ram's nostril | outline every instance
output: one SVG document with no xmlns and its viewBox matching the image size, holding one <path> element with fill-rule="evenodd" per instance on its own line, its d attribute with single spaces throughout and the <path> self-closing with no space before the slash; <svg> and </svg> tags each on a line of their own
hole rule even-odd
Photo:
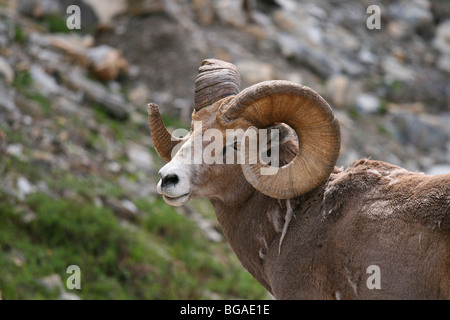
<svg viewBox="0 0 450 320">
<path fill-rule="evenodd" d="M 177 175 L 175 174 L 170 174 L 166 176 L 162 179 L 161 185 L 162 187 L 166 187 L 170 185 L 174 185 L 178 183 L 179 179 Z"/>
</svg>

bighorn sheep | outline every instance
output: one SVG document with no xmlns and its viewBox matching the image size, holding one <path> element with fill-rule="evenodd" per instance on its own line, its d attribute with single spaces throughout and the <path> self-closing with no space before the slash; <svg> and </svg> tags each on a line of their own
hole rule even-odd
<svg viewBox="0 0 450 320">
<path fill-rule="evenodd" d="M 190 134 L 182 138 L 173 137 L 165 128 L 156 105 L 148 104 L 151 135 L 158 154 L 169 163 L 161 169 L 158 190 L 169 204 L 178 206 L 197 196 L 210 199 L 224 233 L 243 266 L 277 299 L 450 299 L 450 174 L 431 176 L 413 172 L 382 161 L 361 160 L 353 163 L 345 170 L 335 167 L 340 148 L 340 130 L 338 122 L 327 102 L 310 88 L 287 81 L 269 81 L 257 84 L 239 92 L 239 75 L 235 65 L 219 60 L 209 59 L 202 62 L 196 81 L 195 106 L 192 116 L 193 122 L 202 121 L 202 127 L 192 126 Z M 249 148 L 245 151 L 246 163 L 185 163 L 182 159 L 194 149 L 195 139 L 211 129 L 221 132 L 224 139 L 200 140 L 204 149 L 209 142 L 224 145 L 222 158 L 231 153 L 238 153 L 240 139 L 227 146 L 229 129 L 243 129 L 245 138 L 251 131 L 265 128 L 279 129 L 279 168 L 275 174 L 262 175 L 260 170 L 271 166 L 261 161 L 249 163 Z"/>
</svg>

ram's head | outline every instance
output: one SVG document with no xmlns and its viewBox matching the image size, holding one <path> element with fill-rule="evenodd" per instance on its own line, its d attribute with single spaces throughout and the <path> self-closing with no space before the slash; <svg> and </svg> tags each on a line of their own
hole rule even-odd
<svg viewBox="0 0 450 320">
<path fill-rule="evenodd" d="M 194 197 L 203 197 L 220 200 L 234 204 L 244 200 L 256 190 L 270 197 L 281 199 L 289 199 L 305 193 L 315 188 L 327 178 L 333 169 L 339 155 L 340 143 L 340 135 L 339 124 L 327 102 L 310 88 L 292 82 L 278 80 L 259 83 L 239 92 L 240 77 L 235 65 L 219 60 L 209 59 L 202 62 L 196 81 L 195 98 L 195 106 L 192 116 L 192 125 L 189 134 L 182 138 L 172 136 L 165 127 L 156 105 L 150 103 L 148 108 L 151 133 L 156 150 L 163 159 L 170 162 L 159 171 L 161 179 L 158 185 L 158 190 L 170 205 L 181 205 Z M 256 157 L 252 153 L 252 137 L 257 137 L 259 149 Z M 269 129 L 268 139 L 257 133 L 265 129 Z M 275 145 L 279 160 L 269 156 L 273 151 Z M 265 153 L 268 161 L 264 161 L 263 153 Z"/>
</svg>

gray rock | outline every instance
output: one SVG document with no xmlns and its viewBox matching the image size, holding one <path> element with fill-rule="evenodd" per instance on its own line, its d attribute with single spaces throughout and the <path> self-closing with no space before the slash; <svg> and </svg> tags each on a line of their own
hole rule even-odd
<svg viewBox="0 0 450 320">
<path fill-rule="evenodd" d="M 133 107 L 120 95 L 107 91 L 102 85 L 87 78 L 81 71 L 74 68 L 67 71 L 65 67 L 61 69 L 62 80 L 69 86 L 84 93 L 86 97 L 104 108 L 115 117 L 123 119 L 128 117 Z"/>
<path fill-rule="evenodd" d="M 428 28 L 432 26 L 433 22 L 433 16 L 430 10 L 430 5 L 429 1 L 425 0 L 409 0 L 407 1 L 403 1 L 397 2 L 393 4 L 388 7 L 388 14 L 395 19 L 401 20 L 406 22 L 413 29 L 418 30 Z"/>
<path fill-rule="evenodd" d="M 415 78 L 415 73 L 412 69 L 405 65 L 399 62 L 397 58 L 393 56 L 389 56 L 382 61 L 382 67 L 384 71 L 388 81 L 396 80 L 408 82 L 406 81 L 411 81 Z"/>
<path fill-rule="evenodd" d="M 4 57 L 0 56 L 0 77 L 2 77 L 5 79 L 6 83 L 10 85 L 13 82 L 14 78 L 14 71 L 8 62 Z"/>
<path fill-rule="evenodd" d="M 0 111 L 4 110 L 8 112 L 12 112 L 16 111 L 16 104 L 14 100 L 14 91 L 9 88 L 5 86 L 0 82 Z"/>
<path fill-rule="evenodd" d="M 242 59 L 244 60 L 239 60 L 235 63 L 241 75 L 241 79 L 244 84 L 251 85 L 264 81 L 269 80 L 273 80 L 275 72 L 274 68 L 271 64 L 262 62 L 254 59 Z"/>
<path fill-rule="evenodd" d="M 48 50 L 50 49 L 43 48 L 37 45 L 31 45 L 29 50 L 30 54 L 34 57 L 39 61 L 39 65 L 49 67 L 54 66 L 55 64 L 59 64 L 62 61 L 63 55 L 62 55 L 58 53 L 53 50 Z"/>
<path fill-rule="evenodd" d="M 338 26 L 333 26 L 326 29 L 324 33 L 324 41 L 329 47 L 334 49 L 338 48 L 343 51 L 344 54 L 348 54 L 348 53 L 357 51 L 360 47 L 361 43 L 355 34 L 342 27 Z"/>
<path fill-rule="evenodd" d="M 439 24 L 436 29 L 436 33 L 435 37 L 433 41 L 433 45 L 443 54 L 450 55 L 450 19 Z"/>
<path fill-rule="evenodd" d="M 36 189 L 34 185 L 33 185 L 24 177 L 19 177 L 17 180 L 17 192 L 19 199 L 23 200 L 27 195 L 33 193 L 35 190 Z"/>
<path fill-rule="evenodd" d="M 353 76 L 362 75 L 367 73 L 367 67 L 362 65 L 358 62 L 358 60 L 346 55 L 339 54 L 336 60 L 339 66 L 339 69 L 343 72 L 351 76 Z"/>
<path fill-rule="evenodd" d="M 21 218 L 22 221 L 26 224 L 28 224 L 33 221 L 37 219 L 37 215 L 33 212 L 28 210 Z"/>
<path fill-rule="evenodd" d="M 104 201 L 104 205 L 111 209 L 118 217 L 129 220 L 133 220 L 136 219 L 138 213 L 138 209 L 134 203 L 126 199 L 120 200 L 115 198 L 109 197 L 107 197 Z"/>
<path fill-rule="evenodd" d="M 312 3 L 306 3 L 303 5 L 302 6 L 309 16 L 311 16 L 319 20 L 323 20 L 327 19 L 327 14 L 326 10 L 322 8 L 322 6 L 315 4 L 311 2 Z"/>
<path fill-rule="evenodd" d="M 114 173 L 119 173 L 121 171 L 122 167 L 118 162 L 109 162 L 107 166 L 108 170 Z"/>
<path fill-rule="evenodd" d="M 28 41 L 31 45 L 32 44 L 42 47 L 46 47 L 50 45 L 51 43 L 51 38 L 52 36 L 50 35 L 37 32 L 30 32 L 28 36 Z"/>
<path fill-rule="evenodd" d="M 326 93 L 327 97 L 334 106 L 341 109 L 353 107 L 355 105 L 357 96 L 361 90 L 361 86 L 360 82 L 353 81 L 348 77 L 341 74 L 332 76 L 327 82 L 326 87 Z"/>
<path fill-rule="evenodd" d="M 434 17 L 435 21 L 443 21 L 449 18 L 450 16 L 450 6 L 448 1 L 438 0 L 430 0 L 431 4 L 431 10 Z"/>
<path fill-rule="evenodd" d="M 242 6 L 241 1 L 229 0 L 218 0 L 214 2 L 215 10 L 219 18 L 223 24 L 227 24 L 237 28 L 243 28 L 247 23 L 247 16 L 243 10 Z"/>
<path fill-rule="evenodd" d="M 436 164 L 432 166 L 425 172 L 430 175 L 449 174 L 450 172 L 450 164 Z"/>
<path fill-rule="evenodd" d="M 19 0 L 18 7 L 18 11 L 22 14 L 32 17 L 39 18 L 48 15 L 59 15 L 63 14 L 63 4 L 61 1 L 45 0 Z"/>
<path fill-rule="evenodd" d="M 214 14 L 215 16 L 214 8 L 212 2 L 212 0 L 193 0 L 192 3 L 193 9 L 197 16 L 197 17 L 201 24 L 206 25 L 207 25 L 211 24 L 214 20 Z"/>
<path fill-rule="evenodd" d="M 400 20 L 393 20 L 393 19 L 387 23 L 387 32 L 391 38 L 399 40 L 403 40 L 410 39 L 414 34 L 415 30 L 411 28 L 407 22 Z"/>
<path fill-rule="evenodd" d="M 34 82 L 34 84 L 41 93 L 47 96 L 47 95 L 52 94 L 57 94 L 60 90 L 59 85 L 57 84 L 55 79 L 44 71 L 40 66 L 36 65 L 32 65 L 30 69 L 30 75 Z"/>
<path fill-rule="evenodd" d="M 133 214 L 137 214 L 138 213 L 138 209 L 136 205 L 131 201 L 126 199 L 121 200 L 122 207 L 124 208 L 129 211 L 129 212 Z"/>
<path fill-rule="evenodd" d="M 446 146 L 450 136 L 443 127 L 438 117 L 429 115 L 419 115 L 408 113 L 392 114 L 392 122 L 396 125 L 397 132 L 394 133 L 401 143 L 405 143 L 413 145 L 423 151 L 430 151 L 435 149 L 446 150 Z"/>
<path fill-rule="evenodd" d="M 64 19 L 69 16 L 66 11 L 69 5 L 76 5 L 80 7 L 81 17 L 81 29 L 85 32 L 89 32 L 98 27 L 99 19 L 92 7 L 83 0 L 60 0 L 56 1 L 52 0 L 19 0 L 17 8 L 20 13 L 27 16 L 35 18 L 41 18 L 47 16 L 59 16 Z"/>
<path fill-rule="evenodd" d="M 273 15 L 273 19 L 275 23 L 281 31 L 288 33 L 299 39 L 312 45 L 319 45 L 322 43 L 323 35 L 321 28 L 314 17 L 309 14 L 302 6 L 295 4 L 293 8 L 282 10 L 276 10 Z"/>
<path fill-rule="evenodd" d="M 6 152 L 8 155 L 12 155 L 22 160 L 24 160 L 23 147 L 23 146 L 24 145 L 16 143 L 18 144 L 9 144 L 6 148 Z"/>
<path fill-rule="evenodd" d="M 133 0 L 128 2 L 129 9 L 129 13 L 133 16 L 138 16 L 150 14 L 155 13 L 160 13 L 164 11 L 164 0 Z"/>
<path fill-rule="evenodd" d="M 379 111 L 380 103 L 380 102 L 379 98 L 373 95 L 365 93 L 360 93 L 356 98 L 356 107 L 359 112 L 367 114 L 370 113 L 375 113 Z"/>
<path fill-rule="evenodd" d="M 136 86 L 130 90 L 128 92 L 128 100 L 136 105 L 142 106 L 149 102 L 151 99 L 151 94 L 149 89 L 145 84 L 141 83 Z"/>
<path fill-rule="evenodd" d="M 86 56 L 90 60 L 91 64 L 91 68 L 96 76 L 98 78 L 103 81 L 110 81 L 115 79 L 121 74 L 127 74 L 128 70 L 128 64 L 127 60 L 123 57 L 120 51 L 107 45 L 99 45 L 101 46 L 94 47 L 87 50 Z"/>
<path fill-rule="evenodd" d="M 437 67 L 446 72 L 450 73 L 450 53 L 449 55 L 445 54 L 442 54 L 438 59 L 437 64 L 436 62 Z"/>
<path fill-rule="evenodd" d="M 13 248 L 10 253 L 9 256 L 10 258 L 17 267 L 21 267 L 25 264 L 26 260 L 26 258 L 22 251 L 16 248 Z"/>
<path fill-rule="evenodd" d="M 104 26 L 109 26 L 113 24 L 113 18 L 118 15 L 125 13 L 128 9 L 128 1 L 126 0 L 83 0 L 83 2 L 89 5 L 92 9 L 99 20 L 99 23 Z"/>
<path fill-rule="evenodd" d="M 191 117 L 193 108 L 191 100 L 178 98 L 173 101 L 173 107 L 179 110 L 179 114 L 182 120 L 186 123 L 190 123 L 191 121 Z"/>
<path fill-rule="evenodd" d="M 186 214 L 186 216 L 190 219 L 195 222 L 195 223 L 204 234 L 206 238 L 213 242 L 219 242 L 223 241 L 223 236 L 214 228 L 214 223 L 208 220 L 203 217 L 197 212 L 188 204 L 183 206 L 176 209 L 181 210 Z"/>
<path fill-rule="evenodd" d="M 61 292 L 60 297 L 59 295 L 58 300 L 81 300 L 81 299 L 78 295 L 71 293 L 65 292 Z"/>
<path fill-rule="evenodd" d="M 327 78 L 333 74 L 340 72 L 338 64 L 331 55 L 326 54 L 318 48 L 314 47 L 287 33 L 281 32 L 277 34 L 277 40 L 283 56 L 287 58 L 293 58 L 300 63 L 311 69 L 319 75 L 325 78 Z"/>
<path fill-rule="evenodd" d="M 152 163 L 152 158 L 148 149 L 149 148 L 147 148 L 135 143 L 130 143 L 127 147 L 127 148 L 126 152 L 131 164 L 142 170 L 148 170 L 151 168 L 153 161 Z"/>
<path fill-rule="evenodd" d="M 123 176 L 119 176 L 118 182 L 121 188 L 122 188 L 128 192 L 129 194 L 133 194 L 134 197 L 144 197 L 155 196 L 159 195 L 156 189 L 156 182 L 152 183 L 148 183 L 148 180 L 142 183 L 137 183 L 133 179 L 133 181 L 122 175 Z"/>
<path fill-rule="evenodd" d="M 52 291 L 57 290 L 61 292 L 65 291 L 64 290 L 64 287 L 63 282 L 59 274 L 51 274 L 51 275 L 38 279 L 38 282 L 48 291 Z"/>
<path fill-rule="evenodd" d="M 269 38 L 273 37 L 276 33 L 276 28 L 271 18 L 267 15 L 259 11 L 254 11 L 252 14 L 252 21 L 254 22 L 261 27 L 264 31 L 265 35 Z"/>
</svg>

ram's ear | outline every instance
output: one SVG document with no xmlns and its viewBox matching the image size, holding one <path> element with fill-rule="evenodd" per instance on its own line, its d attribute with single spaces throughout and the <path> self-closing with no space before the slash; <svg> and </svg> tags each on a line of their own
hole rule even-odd
<svg viewBox="0 0 450 320">
<path fill-rule="evenodd" d="M 287 125 L 283 123 L 267 127 L 267 149 L 262 151 L 263 155 L 262 154 L 263 159 L 274 160 L 275 155 L 278 155 L 278 161 L 275 163 L 270 162 L 272 166 L 280 167 L 290 162 L 295 156 L 298 150 L 298 141 L 294 130 Z M 272 149 L 275 149 L 276 154 L 274 154 Z M 272 142 L 272 138 L 275 139 Z"/>
<path fill-rule="evenodd" d="M 281 146 L 282 145 L 288 141 L 296 141 L 297 139 L 296 135 L 294 130 L 287 125 L 283 123 L 266 128 L 268 129 L 268 148 L 270 148 L 272 134 L 271 133 L 272 130 L 277 130 L 278 132 L 278 140 L 274 142 L 277 143 Z"/>
</svg>

